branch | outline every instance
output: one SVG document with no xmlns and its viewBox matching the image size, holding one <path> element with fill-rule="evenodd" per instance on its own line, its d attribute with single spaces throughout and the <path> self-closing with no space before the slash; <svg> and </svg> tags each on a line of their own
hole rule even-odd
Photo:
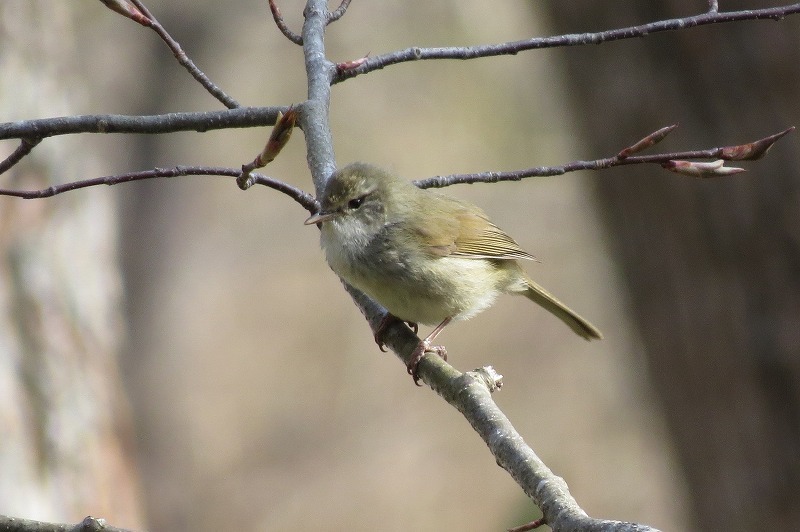
<svg viewBox="0 0 800 532">
<path fill-rule="evenodd" d="M 764 156 L 775 142 L 795 129 L 791 127 L 781 132 L 747 144 L 699 150 L 642 156 L 628 155 L 636 153 L 661 141 L 675 126 L 660 129 L 619 152 L 617 156 L 589 161 L 577 161 L 558 166 L 533 168 L 509 172 L 491 172 L 437 176 L 413 182 L 421 188 L 439 188 L 457 184 L 488 183 L 502 181 L 518 181 L 524 178 L 560 175 L 579 170 L 599 170 L 634 164 L 658 164 L 669 170 L 696 177 L 710 177 L 728 174 L 737 169 L 709 163 L 691 163 L 680 159 L 752 160 Z M 86 179 L 35 190 L 0 189 L 0 195 L 32 199 L 47 198 L 70 191 L 100 185 L 112 185 L 148 179 L 207 175 L 226 176 L 242 178 L 244 169 L 198 166 L 176 166 L 171 168 L 164 168 Z M 282 181 L 252 172 L 254 166 L 247 171 L 248 185 L 258 184 L 272 188 L 289 196 L 309 212 L 317 212 L 318 206 L 313 196 Z M 9 157 L 0 164 L 0 169 L 10 167 L 33 149 L 40 139 L 29 140 L 24 136 L 22 143 Z M 307 121 L 316 123 L 315 113 L 318 106 L 310 106 L 308 101 L 297 107 L 295 111 L 287 110 L 287 114 L 296 113 Z M 220 111 L 225 114 L 248 110 L 244 108 L 236 111 Z M 157 117 L 121 117 L 126 118 L 161 118 Z M 81 119 L 98 117 L 71 117 Z M 325 144 L 321 137 L 317 142 Z M 207 113 L 191 113 L 202 115 Z"/>
<path fill-rule="evenodd" d="M 19 162 L 44 138 L 52 136 L 83 133 L 123 133 L 160 134 L 187 131 L 205 132 L 210 130 L 266 126 L 276 124 L 279 114 L 288 112 L 291 107 L 242 107 L 235 109 L 211 112 L 179 113 L 170 113 L 162 115 L 137 116 L 121 115 L 84 115 L 39 119 L 0 123 L 0 140 L 13 139 L 22 139 L 20 146 L 8 157 L 0 163 L 0 175 Z"/>
<path fill-rule="evenodd" d="M 548 48 L 586 45 L 647 36 L 653 33 L 680 30 L 713 24 L 753 20 L 781 20 L 787 16 L 800 13 L 800 3 L 769 8 L 728 12 L 717 12 L 717 2 L 709 1 L 710 10 L 703 14 L 683 18 L 664 20 L 636 26 L 591 33 L 571 34 L 468 47 L 447 47 L 427 48 L 413 47 L 403 50 L 372 57 L 354 68 L 339 70 L 332 83 L 337 83 L 347 79 L 392 65 L 410 61 L 441 59 L 459 59 L 463 60 L 502 55 L 514 55 L 523 51 Z"/>
<path fill-rule="evenodd" d="M 43 189 L 27 191 L 0 189 L 0 196 L 10 196 L 25 199 L 36 199 L 50 197 L 70 191 L 100 185 L 110 185 L 157 178 L 169 178 L 187 176 L 227 176 L 237 178 L 242 174 L 241 169 L 218 167 L 190 166 L 176 166 L 169 168 L 157 168 L 150 170 L 100 177 L 53 186 Z M 318 206 L 313 196 L 299 189 L 279 180 L 257 173 L 250 172 L 251 184 L 259 184 L 276 190 L 290 197 L 309 212 L 316 212 Z"/>
<path fill-rule="evenodd" d="M 345 14 L 352 0 L 342 0 L 338 8 L 334 11 L 328 14 L 328 19 L 327 23 L 329 24 L 338 20 Z"/>
<path fill-rule="evenodd" d="M 445 176 L 437 176 L 413 182 L 420 188 L 439 188 L 457 184 L 490 183 L 504 181 L 519 181 L 525 178 L 553 176 L 581 170 L 602 170 L 620 166 L 639 164 L 658 164 L 667 169 L 675 171 L 676 163 L 683 159 L 751 160 L 762 157 L 775 142 L 795 129 L 791 127 L 783 131 L 756 141 L 736 146 L 719 147 L 701 150 L 667 153 L 651 155 L 627 156 L 629 147 L 612 157 L 586 161 L 576 161 L 558 166 L 545 166 L 507 172 L 486 172 L 471 174 L 456 174 Z M 717 172 L 696 173 L 688 172 L 677 172 L 698 177 L 710 177 L 727 174 L 718 170 Z M 649 138 L 664 131 L 660 130 L 644 138 Z M 632 146 L 638 152 L 640 141 Z"/>
<path fill-rule="evenodd" d="M 157 115 L 83 115 L 59 117 L 0 123 L 0 140 L 30 138 L 43 138 L 60 135 L 84 133 L 123 133 L 160 134 L 187 131 L 202 132 L 221 129 L 257 127 L 274 125 L 279 112 L 287 113 L 289 106 L 276 106 L 272 107 L 240 107 L 236 109 L 206 112 L 180 112 Z"/>
<path fill-rule="evenodd" d="M 336 73 L 336 66 L 325 57 L 324 33 L 328 20 L 327 2 L 323 0 L 308 0 L 304 12 L 305 20 L 302 31 L 304 57 L 308 82 L 308 100 L 302 104 L 298 119 L 305 136 L 307 151 L 307 159 L 317 193 L 321 190 L 326 180 L 335 169 L 335 161 L 332 138 L 329 121 L 329 111 L 331 88 L 331 81 Z"/>
<path fill-rule="evenodd" d="M 491 393 L 502 385 L 502 378 L 490 368 L 483 368 L 474 372 L 460 373 L 437 355 L 428 354 L 419 363 L 419 374 L 421 379 L 464 416 L 484 441 L 499 465 L 509 473 L 524 491 L 543 512 L 543 522 L 558 532 L 572 531 L 657 532 L 654 528 L 638 524 L 589 518 L 570 494 L 565 481 L 553 473 L 526 443 L 491 397 Z M 400 321 L 393 321 L 385 328 L 382 340 L 407 365 L 411 360 L 413 351 L 421 340 Z M 386 314 L 386 310 L 357 290 L 345 284 L 346 289 L 375 332 Z"/>
<path fill-rule="evenodd" d="M 274 0 L 268 0 L 269 5 L 275 24 L 287 39 L 298 45 L 303 45 L 303 37 L 289 29 L 285 22 L 279 9 Z"/>
<path fill-rule="evenodd" d="M 5 172 L 16 164 L 32 151 L 43 139 L 40 137 L 23 137 L 18 147 L 5 159 L 0 164 L 0 174 Z"/>
<path fill-rule="evenodd" d="M 187 55 L 180 45 L 166 30 L 144 4 L 141 0 L 101 0 L 108 8 L 136 22 L 145 27 L 151 28 L 168 46 L 179 63 L 213 96 L 228 108 L 237 108 L 241 105 L 214 84 L 195 64 Z"/>
<path fill-rule="evenodd" d="M 107 524 L 104 519 L 100 519 L 88 516 L 79 523 L 74 525 L 44 522 L 5 516 L 0 516 L 0 529 L 4 532 L 114 532 L 130 532 L 129 530 L 115 527 Z"/>
</svg>

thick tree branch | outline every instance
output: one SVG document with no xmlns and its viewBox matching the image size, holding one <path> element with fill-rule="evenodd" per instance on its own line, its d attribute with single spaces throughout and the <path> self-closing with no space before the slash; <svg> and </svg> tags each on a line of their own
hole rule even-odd
<svg viewBox="0 0 800 532">
<path fill-rule="evenodd" d="M 700 15 L 654 22 L 641 25 L 604 31 L 534 38 L 517 41 L 467 47 L 446 47 L 428 48 L 414 47 L 369 58 L 353 68 L 341 69 L 334 78 L 334 83 L 389 66 L 410 61 L 441 59 L 458 59 L 462 60 L 503 55 L 514 55 L 520 52 L 537 49 L 586 45 L 647 36 L 653 33 L 680 30 L 713 24 L 753 20 L 781 20 L 790 15 L 800 13 L 800 3 L 777 7 L 729 12 L 717 12 L 716 2 L 711 2 L 709 11 Z"/>
<path fill-rule="evenodd" d="M 298 119 L 306 139 L 308 165 L 318 194 L 326 180 L 335 169 L 335 161 L 332 138 L 329 122 L 330 89 L 331 81 L 336 72 L 336 66 L 325 57 L 324 33 L 328 20 L 327 2 L 323 0 L 308 0 L 304 12 L 305 20 L 302 31 L 304 56 L 308 83 L 308 100 L 300 106 Z"/>
<path fill-rule="evenodd" d="M 43 138 L 60 135 L 84 133 L 119 133 L 160 134 L 187 131 L 203 132 L 212 130 L 269 126 L 274 125 L 279 112 L 286 113 L 290 106 L 275 106 L 273 107 L 242 107 L 228 110 L 204 112 L 180 112 L 157 115 L 83 115 L 47 118 L 12 122 L 0 123 L 0 140 L 30 138 Z"/>
</svg>

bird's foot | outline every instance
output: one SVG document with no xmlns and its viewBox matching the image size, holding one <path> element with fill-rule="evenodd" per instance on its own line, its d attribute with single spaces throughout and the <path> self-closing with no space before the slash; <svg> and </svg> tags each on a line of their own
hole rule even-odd
<svg viewBox="0 0 800 532">
<path fill-rule="evenodd" d="M 430 340 L 426 339 L 421 341 L 412 353 L 411 361 L 407 365 L 407 370 L 410 376 L 411 375 L 414 382 L 417 386 L 421 386 L 419 382 L 418 366 L 425 354 L 430 352 L 439 356 L 446 361 L 447 359 L 447 352 L 444 346 L 430 346 Z"/>
<path fill-rule="evenodd" d="M 383 336 L 391 323 L 396 321 L 400 321 L 407 324 L 413 331 L 416 335 L 418 332 L 418 324 L 413 322 L 404 321 L 389 313 L 387 313 L 381 320 L 374 334 L 374 338 L 379 347 L 382 352 L 387 352 L 383 338 Z"/>
</svg>

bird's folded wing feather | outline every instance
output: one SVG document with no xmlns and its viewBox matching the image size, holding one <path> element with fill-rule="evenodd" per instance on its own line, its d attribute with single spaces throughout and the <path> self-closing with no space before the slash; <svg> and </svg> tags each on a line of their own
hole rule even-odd
<svg viewBox="0 0 800 532">
<path fill-rule="evenodd" d="M 484 213 L 477 208 L 464 206 L 460 201 L 439 195 L 438 200 L 448 202 L 457 209 L 439 209 L 435 212 L 428 211 L 423 224 L 417 224 L 413 229 L 430 253 L 440 256 L 458 256 L 466 258 L 515 259 L 537 260 L 518 245 L 509 235 L 492 223 Z M 451 215 L 442 214 L 445 212 L 455 213 Z"/>
</svg>

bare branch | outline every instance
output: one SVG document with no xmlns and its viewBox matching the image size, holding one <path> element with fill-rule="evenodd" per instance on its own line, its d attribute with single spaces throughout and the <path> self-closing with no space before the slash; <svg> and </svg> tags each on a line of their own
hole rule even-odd
<svg viewBox="0 0 800 532">
<path fill-rule="evenodd" d="M 288 106 L 274 107 L 243 107 L 221 111 L 132 116 L 128 115 L 80 115 L 0 123 L 0 140 L 30 138 L 43 138 L 60 135 L 84 133 L 135 133 L 160 134 L 184 131 L 193 131 L 202 132 L 221 129 L 257 127 L 274 125 L 280 112 L 285 113 L 289 110 Z"/>
<path fill-rule="evenodd" d="M 717 0 L 708 0 L 709 7 L 709 11 L 710 13 L 714 13 L 718 12 L 719 8 Z"/>
<path fill-rule="evenodd" d="M 327 23 L 329 24 L 336 21 L 342 17 L 346 12 L 350 4 L 351 0 L 342 0 L 338 8 L 334 11 L 328 14 L 328 19 Z"/>
<path fill-rule="evenodd" d="M 72 182 L 37 190 L 16 190 L 0 189 L 0 196 L 10 196 L 25 199 L 36 199 L 50 197 L 70 191 L 100 185 L 110 185 L 157 178 L 169 178 L 187 176 L 219 176 L 238 177 L 241 173 L 241 169 L 218 167 L 190 166 L 176 166 L 169 168 L 157 168 L 150 170 L 100 177 Z M 315 212 L 318 208 L 314 197 L 300 189 L 279 180 L 257 173 L 251 173 L 252 184 L 259 184 L 276 190 L 290 197 L 309 212 Z"/>
<path fill-rule="evenodd" d="M 148 19 L 143 21 L 137 20 L 137 22 L 154 30 L 170 49 L 177 60 L 208 92 L 229 109 L 237 108 L 241 105 L 226 93 L 209 79 L 195 64 L 187 55 L 180 45 L 167 31 L 158 21 L 140 0 L 127 0 L 132 4 Z M 107 2 L 103 1 L 111 7 Z M 120 12 L 116 8 L 115 11 Z"/>
<path fill-rule="evenodd" d="M 413 182 L 420 188 L 439 188 L 457 184 L 488 183 L 503 181 L 518 181 L 525 178 L 553 176 L 581 170 L 599 170 L 634 164 L 658 164 L 665 167 L 672 166 L 672 162 L 679 159 L 707 159 L 742 160 L 746 158 L 754 158 L 752 147 L 758 145 L 758 152 L 762 155 L 779 139 L 796 128 L 792 127 L 779 133 L 754 142 L 736 146 L 720 147 L 703 150 L 687 151 L 641 156 L 622 157 L 618 156 L 587 161 L 575 161 L 559 166 L 539 167 L 507 172 L 485 172 L 473 174 L 458 174 L 433 177 Z M 703 176 L 708 177 L 729 174 L 719 172 Z M 748 157 L 742 157 L 745 152 Z"/>
<path fill-rule="evenodd" d="M 129 530 L 112 526 L 106 523 L 105 519 L 91 517 L 87 516 L 78 524 L 68 524 L 54 523 L 4 516 L 0 516 L 0 530 L 7 532 L 118 532 L 132 532 Z"/>
<path fill-rule="evenodd" d="M 460 373 L 438 356 L 428 354 L 420 361 L 419 374 L 422 380 L 463 415 L 484 441 L 499 465 L 509 473 L 523 490 L 544 513 L 543 520 L 555 531 L 576 531 L 583 530 L 625 532 L 657 532 L 646 525 L 589 518 L 570 494 L 565 481 L 553 473 L 526 443 L 491 397 L 492 388 L 476 372 Z M 412 354 L 420 339 L 398 319 L 385 327 L 382 339 L 406 365 L 411 360 Z M 345 284 L 346 288 L 374 331 L 386 315 L 386 310 L 357 290 Z"/>
<path fill-rule="evenodd" d="M 753 20 L 781 20 L 790 15 L 800 13 L 800 3 L 777 7 L 729 12 L 711 11 L 695 16 L 659 21 L 641 25 L 592 33 L 572 34 L 535 38 L 525 40 L 469 47 L 410 48 L 372 57 L 356 68 L 339 71 L 332 82 L 337 83 L 347 79 L 392 65 L 409 61 L 443 59 L 458 59 L 463 60 L 503 55 L 514 55 L 523 51 L 547 48 L 588 45 L 646 36 L 653 33 L 680 30 L 713 24 Z"/>
<path fill-rule="evenodd" d="M 20 145 L 4 160 L 0 164 L 0 174 L 5 172 L 16 164 L 32 151 L 35 146 L 39 144 L 42 140 L 40 137 L 36 137 L 30 138 L 26 137 L 21 140 Z"/>
<path fill-rule="evenodd" d="M 287 39 L 298 45 L 303 45 L 303 37 L 289 29 L 285 22 L 279 9 L 274 0 L 268 0 L 269 5 L 275 24 Z"/>
</svg>

